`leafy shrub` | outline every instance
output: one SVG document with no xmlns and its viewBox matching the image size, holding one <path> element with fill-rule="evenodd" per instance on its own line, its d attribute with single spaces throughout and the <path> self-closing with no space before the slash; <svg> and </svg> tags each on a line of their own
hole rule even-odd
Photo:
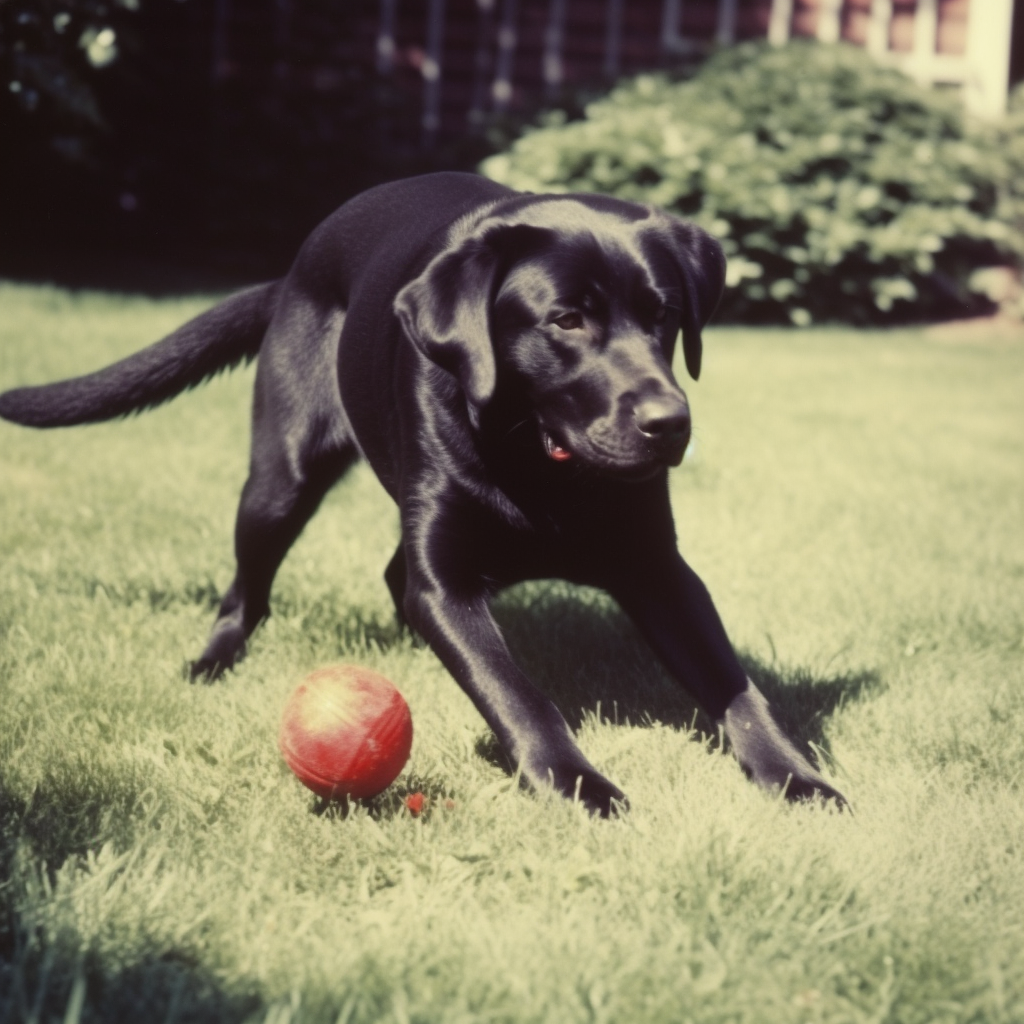
<svg viewBox="0 0 1024 1024">
<path fill-rule="evenodd" d="M 660 206 L 693 220 L 721 239 L 730 260 L 722 316 L 751 322 L 880 321 L 964 312 L 971 308 L 970 272 L 978 266 L 1017 260 L 1024 252 L 1020 218 L 1024 197 L 1013 170 L 1024 181 L 1024 152 L 1009 145 L 997 129 L 965 124 L 957 96 L 923 88 L 854 47 L 795 42 L 781 49 L 753 43 L 718 53 L 690 81 L 676 82 L 663 75 L 641 74 L 588 107 L 584 120 L 568 123 L 557 113 L 481 166 L 484 173 L 515 188 L 537 191 L 597 191 Z"/>
</svg>

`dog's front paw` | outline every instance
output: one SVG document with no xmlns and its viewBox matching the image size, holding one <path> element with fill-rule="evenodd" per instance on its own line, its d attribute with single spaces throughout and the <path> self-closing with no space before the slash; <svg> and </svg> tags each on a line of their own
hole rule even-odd
<svg viewBox="0 0 1024 1024">
<path fill-rule="evenodd" d="M 772 788 L 780 788 L 784 784 L 786 798 L 791 801 L 809 801 L 820 800 L 833 803 L 837 809 L 846 811 L 850 810 L 848 802 L 842 793 L 825 781 L 823 777 L 812 769 L 808 772 L 806 768 L 801 772 L 794 771 L 788 774 L 788 778 L 781 783 L 772 783 Z"/>
<path fill-rule="evenodd" d="M 820 800 L 835 802 L 839 809 L 848 809 L 849 805 L 844 796 L 827 782 L 784 734 L 772 717 L 767 700 L 751 682 L 747 690 L 734 698 L 724 716 L 725 733 L 744 772 L 760 787 L 773 791 L 783 791 L 789 801 Z"/>
<path fill-rule="evenodd" d="M 189 666 L 189 675 L 192 681 L 212 682 L 219 678 L 227 671 L 233 668 L 246 652 L 246 633 L 240 625 L 225 619 L 216 624 L 207 646 L 201 656 Z"/>
<path fill-rule="evenodd" d="M 629 806 L 628 799 L 621 790 L 589 765 L 586 769 L 571 768 L 557 771 L 549 768 L 549 779 L 556 790 L 569 799 L 577 801 L 587 809 L 589 813 L 605 818 L 628 810 Z"/>
<path fill-rule="evenodd" d="M 820 800 L 833 803 L 841 810 L 849 810 L 849 805 L 843 794 L 830 785 L 794 748 L 787 749 L 766 744 L 752 755 L 737 756 L 741 766 L 750 779 L 762 788 L 774 792 L 784 791 L 785 798 L 791 802 Z"/>
<path fill-rule="evenodd" d="M 213 683 L 220 679 L 230 667 L 217 661 L 210 661 L 204 656 L 194 661 L 186 662 L 184 670 L 190 682 L 205 683 Z"/>
<path fill-rule="evenodd" d="M 591 813 L 605 818 L 629 809 L 628 800 L 623 792 L 594 768 L 578 751 L 578 756 L 546 757 L 531 767 L 524 766 L 523 774 L 535 788 L 549 786 L 568 799 L 579 802 Z"/>
<path fill-rule="evenodd" d="M 775 793 L 783 792 L 786 799 L 791 802 L 812 801 L 832 802 L 838 810 L 849 810 L 849 805 L 845 797 L 822 777 L 811 764 L 793 750 L 793 756 L 784 756 L 784 752 L 775 752 L 772 756 L 740 760 L 741 766 L 750 779 L 760 787 Z"/>
</svg>

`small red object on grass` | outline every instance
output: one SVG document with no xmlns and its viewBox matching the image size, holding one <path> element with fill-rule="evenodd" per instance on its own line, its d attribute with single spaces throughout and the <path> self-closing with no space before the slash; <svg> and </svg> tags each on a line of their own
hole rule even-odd
<svg viewBox="0 0 1024 1024">
<path fill-rule="evenodd" d="M 405 797 L 405 804 L 410 813 L 414 817 L 419 816 L 423 811 L 426 804 L 426 798 L 422 792 L 418 792 L 409 794 Z"/>
<path fill-rule="evenodd" d="M 367 798 L 379 794 L 395 780 L 409 758 L 413 731 L 408 705 L 392 683 L 376 672 L 356 666 L 343 665 L 319 669 L 306 676 L 286 702 L 280 726 L 279 747 L 286 763 L 304 785 L 325 799 L 342 797 Z"/>
</svg>

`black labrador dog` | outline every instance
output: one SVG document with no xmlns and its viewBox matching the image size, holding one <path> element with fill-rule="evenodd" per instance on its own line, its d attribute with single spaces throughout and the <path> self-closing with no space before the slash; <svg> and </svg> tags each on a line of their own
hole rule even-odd
<svg viewBox="0 0 1024 1024">
<path fill-rule="evenodd" d="M 272 580 L 285 555 L 329 488 L 362 455 L 401 509 L 402 539 L 384 575 L 400 617 L 422 634 L 482 714 L 508 755 L 533 786 L 548 785 L 603 815 L 626 802 L 623 793 L 586 760 L 558 709 L 519 670 L 488 607 L 493 591 L 524 579 L 557 577 L 606 589 L 630 616 L 674 677 L 720 722 L 741 765 L 756 783 L 795 798 L 842 799 L 777 727 L 763 694 L 745 677 L 706 589 L 678 553 L 667 484 L 668 468 L 680 464 L 692 430 L 688 402 L 670 370 L 675 340 L 681 329 L 686 366 L 695 379 L 701 365 L 701 331 L 721 296 L 725 263 L 720 246 L 701 230 L 647 206 L 597 195 L 523 195 L 471 174 L 439 173 L 378 186 L 345 204 L 310 235 L 286 278 L 238 293 L 152 346 L 93 375 L 0 395 L 0 415 L 19 424 L 46 427 L 106 420 L 161 403 L 216 372 L 259 354 L 255 387 L 251 465 L 238 510 L 235 543 L 238 570 L 192 676 L 213 678 L 239 661 L 252 630 L 268 615 Z"/>
</svg>

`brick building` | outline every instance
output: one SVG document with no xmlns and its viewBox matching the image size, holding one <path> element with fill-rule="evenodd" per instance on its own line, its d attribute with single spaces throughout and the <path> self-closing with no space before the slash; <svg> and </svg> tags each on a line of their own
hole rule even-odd
<svg viewBox="0 0 1024 1024">
<path fill-rule="evenodd" d="M 498 113 L 557 98 L 565 90 L 615 79 L 620 75 L 697 58 L 714 46 L 763 37 L 779 45 L 794 37 L 813 37 L 825 41 L 843 40 L 867 48 L 881 60 L 895 64 L 925 83 L 960 88 L 969 111 L 988 118 L 1005 110 L 1011 59 L 1015 0 L 629 0 L 415 0 L 376 0 L 376 11 L 367 8 L 361 21 L 379 76 L 422 92 L 422 126 L 425 139 L 457 133 Z M 287 18 L 289 8 L 302 0 L 277 0 L 279 16 Z M 225 10 L 230 0 L 217 0 Z"/>
</svg>

